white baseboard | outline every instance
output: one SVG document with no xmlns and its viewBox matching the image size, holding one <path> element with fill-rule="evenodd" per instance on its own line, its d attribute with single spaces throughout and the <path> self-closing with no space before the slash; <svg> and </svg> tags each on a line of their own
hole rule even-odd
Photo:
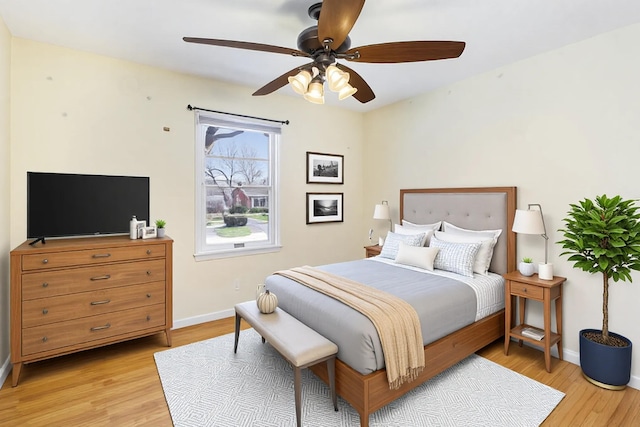
<svg viewBox="0 0 640 427">
<path fill-rule="evenodd" d="M 178 329 L 199 324 L 213 321 L 235 316 L 235 312 L 234 309 L 229 309 L 221 311 L 193 317 L 174 321 L 174 325 L 173 329 Z"/>
</svg>

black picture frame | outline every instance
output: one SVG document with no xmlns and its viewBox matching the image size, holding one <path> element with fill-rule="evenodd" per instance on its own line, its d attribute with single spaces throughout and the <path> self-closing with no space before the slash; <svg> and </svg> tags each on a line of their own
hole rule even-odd
<svg viewBox="0 0 640 427">
<path fill-rule="evenodd" d="M 309 224 L 327 223 L 334 222 L 343 222 L 343 193 L 306 193 L 306 223 Z"/>
<path fill-rule="evenodd" d="M 306 166 L 307 177 L 306 182 L 309 183 L 332 184 L 344 184 L 344 155 L 313 152 L 307 152 L 307 168 Z"/>
</svg>

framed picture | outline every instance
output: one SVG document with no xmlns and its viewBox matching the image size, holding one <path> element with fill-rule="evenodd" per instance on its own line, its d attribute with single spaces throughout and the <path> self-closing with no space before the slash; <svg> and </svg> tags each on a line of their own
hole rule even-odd
<svg viewBox="0 0 640 427">
<path fill-rule="evenodd" d="M 342 155 L 319 153 L 311 152 L 307 152 L 307 183 L 341 184 L 343 184 L 344 160 L 344 156 Z"/>
<path fill-rule="evenodd" d="M 307 208 L 306 209 L 306 223 L 310 224 L 332 222 L 343 222 L 343 193 L 306 193 Z"/>
</svg>

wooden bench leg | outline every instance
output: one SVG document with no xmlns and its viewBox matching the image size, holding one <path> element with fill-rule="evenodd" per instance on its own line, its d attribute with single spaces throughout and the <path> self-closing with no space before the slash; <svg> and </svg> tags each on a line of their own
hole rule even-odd
<svg viewBox="0 0 640 427">
<path fill-rule="evenodd" d="M 237 353 L 237 350 L 239 338 L 241 320 L 241 316 L 237 313 L 236 312 L 235 319 L 235 337 L 234 350 L 234 354 Z"/>
<path fill-rule="evenodd" d="M 335 355 L 327 360 L 327 365 L 330 387 L 332 400 L 334 407 L 334 411 L 338 411 L 337 403 L 337 399 L 335 379 Z"/>
<path fill-rule="evenodd" d="M 294 367 L 294 383 L 295 403 L 297 427 L 301 427 L 301 372 L 301 368 L 297 367 Z"/>
</svg>

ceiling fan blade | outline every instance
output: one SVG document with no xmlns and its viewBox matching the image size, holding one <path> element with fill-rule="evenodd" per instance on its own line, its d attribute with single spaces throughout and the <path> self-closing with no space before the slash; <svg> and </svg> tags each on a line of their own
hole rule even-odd
<svg viewBox="0 0 640 427">
<path fill-rule="evenodd" d="M 288 84 L 288 77 L 297 75 L 301 70 L 310 70 L 314 64 L 314 62 L 301 66 L 297 67 L 278 77 L 265 85 L 252 94 L 252 96 L 260 96 L 267 95 L 275 91 Z"/>
<path fill-rule="evenodd" d="M 455 41 L 408 41 L 406 42 L 394 42 L 362 46 L 353 48 L 348 50 L 344 55 L 356 55 L 354 59 L 344 58 L 351 61 L 370 63 L 394 63 L 415 62 L 455 58 L 459 57 L 462 53 L 465 47 L 465 42 Z"/>
<path fill-rule="evenodd" d="M 323 0 L 320 15 L 318 21 L 318 39 L 321 44 L 327 39 L 333 39 L 329 46 L 334 49 L 338 48 L 345 40 L 353 27 L 364 5 L 365 0 Z"/>
<path fill-rule="evenodd" d="M 281 47 L 277 46 L 258 43 L 236 41 L 230 40 L 215 39 L 203 38 L 183 37 L 184 42 L 203 44 L 251 50 L 265 52 L 285 54 L 289 55 L 309 57 L 310 55 L 297 49 Z"/>
<path fill-rule="evenodd" d="M 357 100 L 362 103 L 366 103 L 375 99 L 375 95 L 373 91 L 370 87 L 360 75 L 352 69 L 346 66 L 336 62 L 336 66 L 344 72 L 348 72 L 350 76 L 349 81 L 350 85 L 357 89 L 356 93 L 352 95 Z"/>
</svg>

